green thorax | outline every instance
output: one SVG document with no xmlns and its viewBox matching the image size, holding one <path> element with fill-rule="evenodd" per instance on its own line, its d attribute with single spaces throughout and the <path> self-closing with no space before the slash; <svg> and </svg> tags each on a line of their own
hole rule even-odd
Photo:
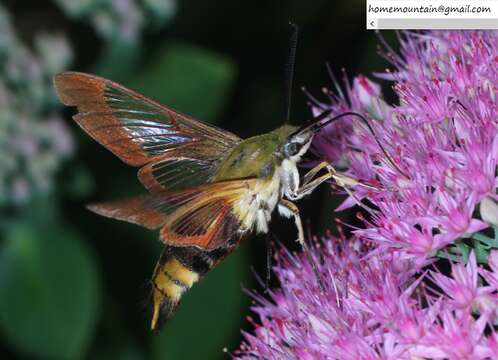
<svg viewBox="0 0 498 360">
<path fill-rule="evenodd" d="M 212 179 L 213 182 L 218 181 L 251 178 L 257 177 L 262 178 L 271 177 L 276 167 L 280 165 L 281 159 L 277 153 L 281 146 L 286 142 L 288 137 L 296 128 L 288 125 L 284 125 L 266 134 L 255 136 L 241 141 L 220 163 Z"/>
</svg>

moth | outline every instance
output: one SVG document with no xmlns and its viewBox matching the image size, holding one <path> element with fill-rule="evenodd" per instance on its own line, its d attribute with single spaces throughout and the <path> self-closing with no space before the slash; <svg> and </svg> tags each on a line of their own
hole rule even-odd
<svg viewBox="0 0 498 360">
<path fill-rule="evenodd" d="M 297 165 L 309 148 L 314 136 L 319 129 L 336 119 L 326 113 L 311 124 L 299 127 L 284 125 L 268 133 L 243 139 L 227 131 L 194 119 L 109 80 L 89 74 L 74 72 L 63 72 L 54 77 L 55 90 L 63 104 L 77 107 L 78 113 L 73 117 L 77 124 L 93 138 L 127 164 L 139 168 L 138 177 L 149 194 L 89 206 L 90 210 L 107 217 L 134 223 L 152 230 L 160 229 L 160 239 L 165 245 L 152 276 L 152 317 L 150 327 L 154 331 L 171 315 L 179 303 L 183 294 L 235 249 L 241 241 L 252 233 L 267 233 L 270 220 L 274 211 L 285 217 L 294 219 L 298 235 L 296 240 L 304 246 L 303 228 L 298 208 L 294 202 L 304 197 L 325 181 L 332 179 L 340 186 L 357 185 L 355 180 L 337 172 L 328 163 L 321 163 L 300 178 Z"/>
</svg>

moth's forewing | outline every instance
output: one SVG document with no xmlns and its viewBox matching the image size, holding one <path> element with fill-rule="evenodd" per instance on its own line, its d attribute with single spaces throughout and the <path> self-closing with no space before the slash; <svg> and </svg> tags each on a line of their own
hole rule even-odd
<svg viewBox="0 0 498 360">
<path fill-rule="evenodd" d="M 92 137 L 129 165 L 143 167 L 138 174 L 143 184 L 151 191 L 173 190 L 201 184 L 210 178 L 219 160 L 237 144 L 241 139 L 227 131 L 200 122 L 111 81 L 96 76 L 75 72 L 64 72 L 54 77 L 54 84 L 61 101 L 67 106 L 77 106 L 79 112 L 74 117 L 77 123 Z"/>
</svg>

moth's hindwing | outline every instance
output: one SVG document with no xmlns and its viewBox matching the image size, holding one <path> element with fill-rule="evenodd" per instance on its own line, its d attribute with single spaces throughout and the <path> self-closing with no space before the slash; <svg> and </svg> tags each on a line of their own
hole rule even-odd
<svg viewBox="0 0 498 360">
<path fill-rule="evenodd" d="M 248 190 L 254 188 L 257 179 L 245 179 L 204 184 L 200 186 L 179 191 L 145 195 L 128 199 L 90 205 L 91 210 L 101 215 L 141 225 L 150 229 L 162 228 L 160 238 L 167 246 L 194 246 L 209 251 L 225 246 L 240 228 L 241 216 L 235 210 L 235 206 L 247 196 Z"/>
</svg>

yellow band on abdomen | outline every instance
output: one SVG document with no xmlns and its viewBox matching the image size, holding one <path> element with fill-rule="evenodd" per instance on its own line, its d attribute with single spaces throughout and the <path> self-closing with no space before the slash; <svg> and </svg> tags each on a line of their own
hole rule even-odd
<svg viewBox="0 0 498 360">
<path fill-rule="evenodd" d="M 159 319 L 162 315 L 167 317 L 171 314 L 178 304 L 184 292 L 191 288 L 194 283 L 199 280 L 199 275 L 186 267 L 173 256 L 169 256 L 164 263 L 159 262 L 156 266 L 152 280 L 153 284 L 153 312 L 151 324 L 151 329 L 156 331 Z"/>
</svg>

